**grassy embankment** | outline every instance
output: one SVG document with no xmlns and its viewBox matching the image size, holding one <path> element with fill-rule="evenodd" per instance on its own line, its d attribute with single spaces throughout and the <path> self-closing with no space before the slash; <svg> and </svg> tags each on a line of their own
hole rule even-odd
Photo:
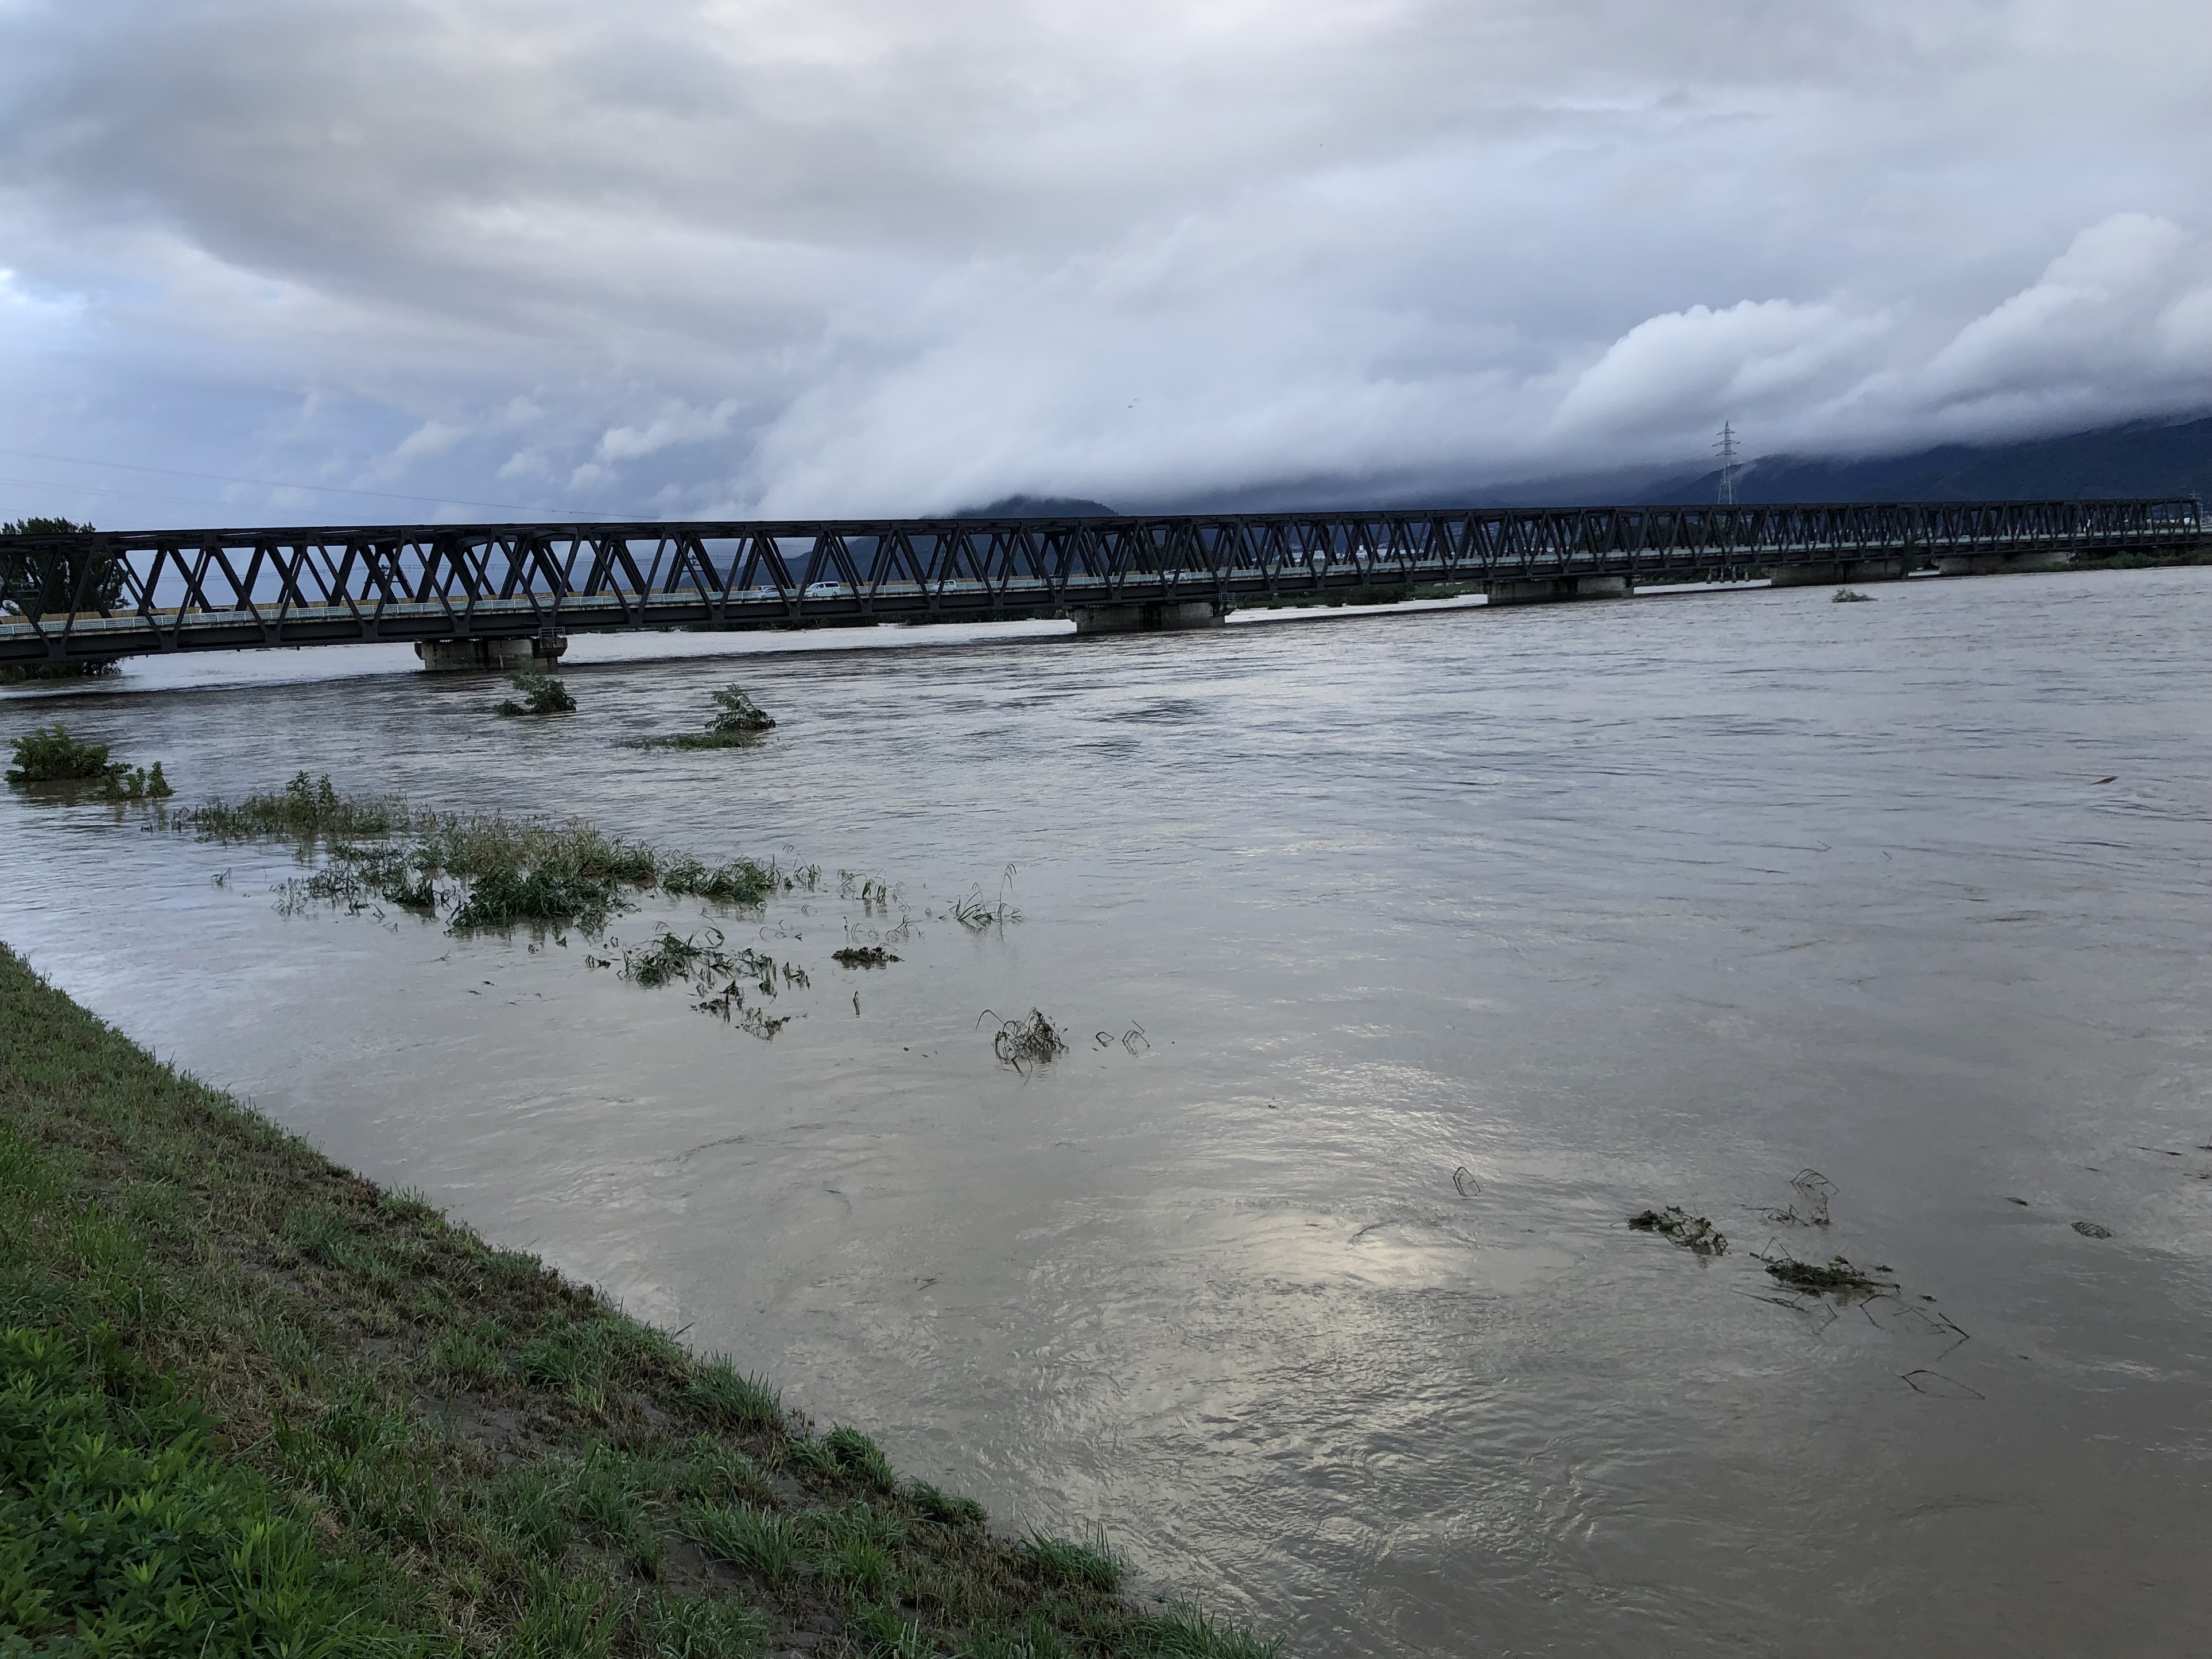
<svg viewBox="0 0 2212 1659">
<path fill-rule="evenodd" d="M 1273 1649 L 1186 1610 L 1143 1609 L 1127 1600 L 1104 1541 L 993 1538 L 978 1506 L 893 1475 L 873 1442 L 848 1426 L 820 1432 L 726 1358 L 700 1358 L 522 1254 L 495 1249 L 416 1200 L 380 1191 L 220 1093 L 165 1066 L 52 988 L 0 946 L 0 1656 L 480 1653 L 715 1659 L 774 1648 L 826 1655 L 1263 1656 Z"/>
</svg>

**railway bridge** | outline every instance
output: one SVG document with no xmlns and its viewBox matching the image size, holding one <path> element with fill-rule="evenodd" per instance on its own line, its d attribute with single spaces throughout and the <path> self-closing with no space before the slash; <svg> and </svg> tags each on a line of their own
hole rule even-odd
<svg viewBox="0 0 2212 1659">
<path fill-rule="evenodd" d="M 557 656 L 571 634 L 654 629 L 755 629 L 1072 617 L 1082 634 L 1212 625 L 1237 606 L 1379 587 L 1480 590 L 1492 605 L 1627 597 L 1638 585 L 1757 572 L 1778 585 L 1877 582 L 1931 568 L 1951 575 L 2053 567 L 2079 557 L 2194 549 L 2206 538 L 2199 502 L 2185 497 L 2102 501 L 1364 511 L 1083 518 L 380 526 L 108 532 L 0 539 L 0 665 L 102 661 L 153 653 L 407 641 L 432 667 L 507 666 Z"/>
</svg>

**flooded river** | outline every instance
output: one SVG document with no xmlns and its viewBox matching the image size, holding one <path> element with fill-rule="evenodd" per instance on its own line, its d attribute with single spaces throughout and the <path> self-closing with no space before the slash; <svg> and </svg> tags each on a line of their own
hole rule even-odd
<svg viewBox="0 0 2212 1659">
<path fill-rule="evenodd" d="M 287 855 L 143 832 L 133 812 L 0 800 L 0 937 L 121 1028 L 387 1183 L 411 1188 L 781 1383 L 814 1416 L 877 1431 L 904 1471 L 979 1495 L 1005 1528 L 1105 1526 L 1150 1594 L 1196 1593 L 1311 1655 L 2201 1655 L 2212 1646 L 2212 1048 L 2207 1029 L 2212 887 L 2212 569 L 1892 583 L 1857 606 L 1808 590 L 1235 626 L 1210 635 L 933 644 L 931 636 L 578 641 L 567 676 L 582 711 L 533 725 L 489 718 L 496 681 L 420 675 L 392 647 L 151 664 L 100 690 L 0 699 L 10 731 L 54 716 L 169 773 L 183 802 L 273 786 L 301 769 L 440 806 L 580 816 L 665 848 L 822 866 L 825 886 L 744 918 L 660 902 L 614 922 L 623 942 L 709 923 L 807 968 L 770 1042 L 584 964 L 586 941 L 459 940 L 414 917 L 278 913 Z M 696 725 L 734 678 L 782 722 L 752 751 L 641 751 L 623 738 Z M 1784 1296 L 1757 1255 L 1845 1256 L 1899 1287 L 1871 1303 Z M 1073 1052 L 1026 1077 L 994 1063 L 988 1018 L 1036 1007 L 1071 1030 Z M 1668 1203 L 1713 1219 L 1734 1247 L 1706 1260 L 1623 1222 Z M 890 969 L 847 972 L 828 956 L 904 918 Z M 1825 1229 L 1778 1218 L 1806 1168 L 1834 1185 Z M 1021 920 L 975 933 L 945 914 L 971 893 Z M 838 895 L 840 870 L 898 890 L 889 913 Z"/>
</svg>

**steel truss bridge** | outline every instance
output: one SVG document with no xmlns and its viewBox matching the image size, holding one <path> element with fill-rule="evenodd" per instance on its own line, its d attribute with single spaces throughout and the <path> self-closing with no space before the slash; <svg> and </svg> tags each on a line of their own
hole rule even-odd
<svg viewBox="0 0 2212 1659">
<path fill-rule="evenodd" d="M 1781 580 L 1863 580 L 1924 566 L 1977 569 L 2199 546 L 2206 533 L 2195 498 L 2110 501 L 1346 512 L 1105 518 L 370 526 L 139 532 L 0 538 L 0 664 L 101 660 L 147 653 L 395 641 L 422 644 L 542 641 L 577 633 L 667 629 L 732 629 L 994 620 L 1115 611 L 1158 618 L 1158 606 L 1218 616 L 1241 605 L 1381 587 L 1468 586 L 1502 598 L 1566 597 L 1593 578 L 1620 592 L 1637 583 L 1758 568 Z"/>
</svg>

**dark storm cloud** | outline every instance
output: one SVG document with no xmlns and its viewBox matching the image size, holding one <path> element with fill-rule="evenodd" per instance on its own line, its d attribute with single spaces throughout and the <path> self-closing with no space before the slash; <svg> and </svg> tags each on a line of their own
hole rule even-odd
<svg viewBox="0 0 2212 1659">
<path fill-rule="evenodd" d="M 301 0 L 55 5 L 0 2 L 0 351 L 13 386 L 0 447 L 366 489 L 672 513 L 927 510 L 1027 489 L 1164 503 L 1306 479 L 1478 480 L 1696 456 L 1723 416 L 1764 447 L 1863 449 L 2042 430 L 2203 405 L 2212 381 L 2205 45 L 2193 5 L 1867 0 L 1392 0 L 1387 3 L 302 3 Z M 3 501 L 112 520 L 389 516 L 404 506 L 125 476 L 0 456 Z M 73 480 L 139 492 L 55 500 Z"/>
</svg>

